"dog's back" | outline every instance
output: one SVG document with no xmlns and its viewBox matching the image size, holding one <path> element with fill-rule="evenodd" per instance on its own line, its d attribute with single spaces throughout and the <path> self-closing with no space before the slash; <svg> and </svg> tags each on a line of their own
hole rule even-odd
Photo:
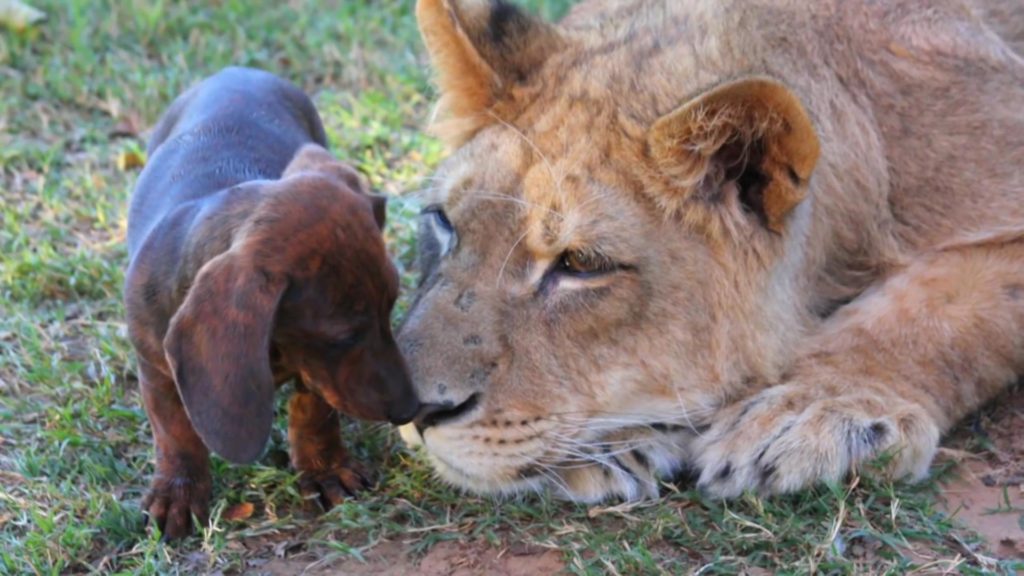
<svg viewBox="0 0 1024 576">
<path fill-rule="evenodd" d="M 184 203 L 203 198 L 246 181 L 279 178 L 297 150 L 310 141 L 326 147 L 326 139 L 320 119 L 312 103 L 300 89 L 272 74 L 254 69 L 231 67 L 211 76 L 176 99 L 157 125 L 147 148 L 149 159 L 136 185 L 131 202 L 128 225 L 128 249 L 132 259 L 148 234 L 162 218 Z"/>
<path fill-rule="evenodd" d="M 288 406 L 292 464 L 301 472 L 300 487 L 330 506 L 368 483 L 340 441 L 338 415 L 408 423 L 421 408 L 390 327 L 390 314 L 398 294 L 399 276 L 389 259 L 382 234 L 385 218 L 384 198 L 369 195 L 355 170 L 328 153 L 320 120 L 309 99 L 294 86 L 267 73 L 233 67 L 211 77 L 176 99 L 156 128 L 149 148 L 150 160 L 135 189 L 129 216 L 130 259 L 124 293 L 128 335 L 138 359 L 139 385 L 156 444 L 156 473 L 143 505 L 163 533 L 173 539 L 190 533 L 193 514 L 204 524 L 213 490 L 208 455 L 212 451 L 233 462 L 252 462 L 262 453 L 273 425 L 276 385 L 293 378 L 299 383 Z"/>
</svg>

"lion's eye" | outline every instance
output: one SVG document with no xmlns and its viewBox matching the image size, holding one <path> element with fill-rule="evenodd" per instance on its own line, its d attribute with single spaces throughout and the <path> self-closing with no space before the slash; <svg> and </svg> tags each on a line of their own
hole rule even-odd
<svg viewBox="0 0 1024 576">
<path fill-rule="evenodd" d="M 443 209 L 440 205 L 431 205 L 424 209 L 422 214 L 428 218 L 428 222 L 431 230 L 440 247 L 440 251 L 441 255 L 446 255 L 451 251 L 456 242 L 456 237 L 454 228 Z"/>
<path fill-rule="evenodd" d="M 450 233 L 453 229 L 452 225 L 446 214 L 443 209 L 437 208 L 432 211 L 437 225 Z"/>
<path fill-rule="evenodd" d="M 561 255 L 556 266 L 558 272 L 579 277 L 590 277 L 615 271 L 617 267 L 613 261 L 604 255 L 593 251 L 569 250 Z"/>
</svg>

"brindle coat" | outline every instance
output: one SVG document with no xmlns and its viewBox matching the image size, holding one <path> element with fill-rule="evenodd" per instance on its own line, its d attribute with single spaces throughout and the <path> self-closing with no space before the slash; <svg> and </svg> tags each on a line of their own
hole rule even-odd
<svg viewBox="0 0 1024 576">
<path fill-rule="evenodd" d="M 231 67 L 207 79 L 176 99 L 159 123 L 148 146 L 149 160 L 135 187 L 129 217 L 128 243 L 130 259 L 125 294 L 130 338 L 137 352 L 141 390 L 154 435 L 157 470 L 144 506 L 166 537 L 176 538 L 191 531 L 191 514 L 205 520 L 211 493 L 209 450 L 235 462 L 250 462 L 261 454 L 272 426 L 274 386 L 295 377 L 297 388 L 289 403 L 289 435 L 293 465 L 301 474 L 300 485 L 329 506 L 367 483 L 359 465 L 350 459 L 339 437 L 339 412 L 371 420 L 409 421 L 419 406 L 390 330 L 390 314 L 398 289 L 397 273 L 387 257 L 380 230 L 384 223 L 384 199 L 367 195 L 355 171 L 336 160 L 324 149 L 326 138 L 313 104 L 298 88 L 266 72 Z"/>
</svg>

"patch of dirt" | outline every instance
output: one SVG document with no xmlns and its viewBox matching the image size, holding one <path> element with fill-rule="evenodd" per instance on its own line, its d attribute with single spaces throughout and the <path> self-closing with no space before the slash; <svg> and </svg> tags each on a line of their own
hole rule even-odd
<svg viewBox="0 0 1024 576">
<path fill-rule="evenodd" d="M 988 554 L 1005 559 L 1024 559 L 1024 388 L 1019 388 L 997 400 L 992 406 L 952 436 L 949 448 L 942 449 L 942 457 L 954 460 L 959 464 L 952 479 L 942 485 L 942 495 L 946 511 L 977 532 L 984 538 Z M 979 452 L 974 447 L 980 443 L 984 449 Z"/>
<path fill-rule="evenodd" d="M 385 542 L 376 546 L 365 555 L 365 563 L 352 557 L 335 562 L 316 561 L 299 557 L 272 560 L 260 566 L 255 566 L 247 573 L 286 576 L 341 574 L 356 576 L 543 576 L 563 573 L 565 568 L 561 553 L 555 550 L 536 547 L 515 547 L 499 549 L 483 543 L 466 543 L 444 542 L 435 545 L 423 558 L 415 558 L 405 546 L 396 542 Z"/>
</svg>

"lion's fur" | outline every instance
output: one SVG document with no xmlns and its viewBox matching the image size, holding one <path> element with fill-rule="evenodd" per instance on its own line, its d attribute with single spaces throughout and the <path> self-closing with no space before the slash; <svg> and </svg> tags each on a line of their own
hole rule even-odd
<svg viewBox="0 0 1024 576">
<path fill-rule="evenodd" d="M 548 484 L 580 499 L 655 493 L 654 477 L 693 465 L 710 492 L 728 495 L 746 487 L 780 492 L 843 473 L 883 448 L 903 448 L 891 471 L 919 476 L 927 469 L 940 432 L 1003 388 L 1024 368 L 1024 257 L 1013 233 L 993 233 L 1024 223 L 1024 59 L 1016 52 L 1024 41 L 1024 9 L 1013 0 L 745 1 L 586 0 L 555 27 L 486 0 L 419 0 L 417 14 L 443 90 L 436 129 L 456 149 L 440 170 L 426 201 L 443 206 L 459 237 L 450 255 L 427 263 L 423 285 L 401 335 L 422 399 L 457 403 L 477 393 L 480 405 L 459 419 L 427 429 L 424 439 L 443 476 L 478 490 L 509 491 Z M 620 273 L 551 281 L 550 269 L 567 250 L 595 251 L 625 265 Z M 735 163 L 765 180 L 750 200 L 735 177 Z M 979 234 L 1002 239 L 944 251 L 937 247 Z M 734 101 L 721 96 L 730 85 L 754 91 Z M 716 157 L 736 142 L 741 152 Z"/>
</svg>

